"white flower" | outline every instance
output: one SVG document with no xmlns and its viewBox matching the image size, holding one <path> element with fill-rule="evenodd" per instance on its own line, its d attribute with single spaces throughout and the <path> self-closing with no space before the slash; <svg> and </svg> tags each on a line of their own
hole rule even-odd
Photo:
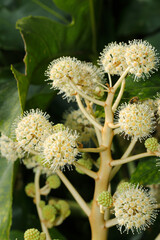
<svg viewBox="0 0 160 240">
<path fill-rule="evenodd" d="M 13 162 L 17 160 L 18 158 L 22 158 L 23 156 L 22 150 L 19 147 L 18 149 L 17 143 L 13 141 L 8 137 L 6 135 L 2 134 L 0 138 L 0 147 L 1 155 L 7 159 L 8 160 Z"/>
<path fill-rule="evenodd" d="M 103 96 L 104 91 L 102 87 L 101 86 L 101 79 L 103 78 L 103 74 L 102 71 L 91 63 L 82 62 L 76 59 L 77 58 L 65 57 L 61 57 L 51 62 L 45 74 L 51 82 L 52 88 L 58 89 L 60 92 L 58 93 L 64 93 L 64 97 L 67 97 L 69 101 L 70 100 L 75 100 L 76 91 L 72 88 L 71 83 L 74 83 L 76 86 L 78 88 L 87 94 L 93 96 L 99 97 Z"/>
<path fill-rule="evenodd" d="M 117 192 L 115 195 L 114 203 L 115 211 L 115 215 L 118 221 L 118 227 L 121 232 L 122 232 L 122 228 L 124 227 L 124 231 L 127 231 L 127 234 L 130 229 L 134 233 L 135 231 L 140 232 L 150 226 L 155 220 L 157 215 L 157 211 L 155 210 L 156 204 L 156 200 L 145 190 L 141 187 L 130 184 L 129 188 L 122 192 Z"/>
<path fill-rule="evenodd" d="M 154 111 L 152 111 L 150 107 L 143 103 L 132 104 L 128 103 L 130 104 L 125 104 L 121 106 L 120 105 L 119 114 L 119 118 L 118 123 L 120 124 L 120 128 L 119 131 L 124 134 L 129 136 L 134 137 L 141 140 L 142 139 L 144 139 L 150 135 L 154 130 L 155 126 L 155 122 Z"/>
<path fill-rule="evenodd" d="M 47 115 L 38 109 L 34 110 L 35 109 L 31 109 L 29 112 L 25 112 L 22 117 L 15 122 L 15 133 L 17 141 L 20 147 L 24 149 L 26 152 L 39 151 L 42 146 L 44 141 L 49 135 L 53 133 L 53 129 L 52 124 L 48 121 L 49 115 Z"/>
<path fill-rule="evenodd" d="M 102 65 L 103 68 L 105 72 L 109 73 L 112 75 L 122 75 L 122 74 L 125 70 L 127 67 L 125 56 L 126 49 L 126 45 L 123 43 L 119 43 L 118 45 L 115 41 L 115 43 L 111 43 L 107 46 L 106 46 L 101 54 L 100 61 L 99 59 L 99 64 Z"/>
<path fill-rule="evenodd" d="M 74 110 L 70 113 L 65 113 L 64 117 L 65 119 L 65 123 L 63 124 L 73 130 L 76 130 L 79 134 L 79 136 L 78 141 L 83 142 L 88 142 L 95 133 L 93 126 L 84 115 L 79 108 L 78 110 Z"/>
<path fill-rule="evenodd" d="M 129 45 L 126 49 L 126 51 L 125 56 L 127 65 L 130 67 L 130 71 L 129 72 L 134 75 L 136 80 L 140 78 L 144 78 L 150 76 L 150 73 L 152 73 L 156 70 L 157 70 L 159 59 L 157 56 L 157 54 L 155 48 L 146 41 L 138 40 L 132 40 L 134 41 L 129 41 Z"/>
<path fill-rule="evenodd" d="M 49 136 L 45 141 L 43 145 L 43 150 L 42 154 L 44 158 L 44 166 L 47 166 L 54 171 L 55 171 L 60 168 L 63 169 L 65 164 L 70 165 L 75 161 L 75 158 L 78 153 L 78 151 L 76 141 L 78 136 L 76 133 L 76 131 L 73 135 L 68 129 L 65 129 L 65 130 L 57 132 Z"/>
</svg>

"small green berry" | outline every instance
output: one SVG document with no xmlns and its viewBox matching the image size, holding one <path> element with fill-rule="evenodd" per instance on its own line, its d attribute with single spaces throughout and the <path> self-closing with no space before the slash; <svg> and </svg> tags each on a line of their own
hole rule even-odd
<svg viewBox="0 0 160 240">
<path fill-rule="evenodd" d="M 145 142 L 145 146 L 147 149 L 148 150 L 152 152 L 153 152 L 157 151 L 158 147 L 158 142 L 156 138 L 152 137 L 153 138 L 148 138 Z"/>
<path fill-rule="evenodd" d="M 35 197 L 35 184 L 31 182 L 32 183 L 28 183 L 25 187 L 25 191 L 27 196 L 31 197 Z"/>
<path fill-rule="evenodd" d="M 129 189 L 131 185 L 131 183 L 127 182 L 123 182 L 119 184 L 117 188 L 118 193 L 121 193 Z"/>
<path fill-rule="evenodd" d="M 48 204 L 54 206 L 57 204 L 57 201 L 51 198 L 50 200 L 49 198 Z"/>
<path fill-rule="evenodd" d="M 60 178 L 55 174 L 53 175 L 52 175 L 48 177 L 46 182 L 49 186 L 50 188 L 54 189 L 58 188 L 61 184 Z"/>
<path fill-rule="evenodd" d="M 25 231 L 24 236 L 24 240 L 40 240 L 40 233 L 37 229 L 33 228 L 31 229 L 29 229 Z"/>
<path fill-rule="evenodd" d="M 70 215 L 70 211 L 69 204 L 64 200 L 60 200 L 57 202 L 57 206 L 60 211 L 60 214 L 65 218 L 66 218 Z"/>
<path fill-rule="evenodd" d="M 54 209 L 56 208 L 50 205 L 45 205 L 47 206 L 44 206 L 42 210 L 42 214 L 45 220 L 47 220 L 51 222 L 53 222 L 55 220 L 57 211 L 58 210 Z"/>
<path fill-rule="evenodd" d="M 113 203 L 113 199 L 110 193 L 111 192 L 106 191 L 102 191 L 104 192 L 101 192 L 98 196 L 97 200 L 98 204 L 105 208 L 109 208 L 112 207 Z"/>
<path fill-rule="evenodd" d="M 90 170 L 92 167 L 92 162 L 90 158 L 89 160 L 89 158 L 85 160 L 85 159 L 82 158 L 78 160 L 77 163 L 78 163 Z M 81 174 L 84 174 L 84 172 L 77 167 L 76 166 L 76 171 Z"/>
<path fill-rule="evenodd" d="M 40 240 L 46 240 L 46 234 L 43 232 L 41 232 L 40 236 Z"/>
</svg>

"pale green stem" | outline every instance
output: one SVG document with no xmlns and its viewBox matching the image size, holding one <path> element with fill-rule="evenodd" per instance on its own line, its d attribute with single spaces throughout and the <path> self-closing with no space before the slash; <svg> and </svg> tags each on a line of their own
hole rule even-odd
<svg viewBox="0 0 160 240">
<path fill-rule="evenodd" d="M 114 91 L 116 91 L 119 86 L 128 73 L 130 69 L 130 67 L 127 67 L 127 68 L 120 77 L 117 81 L 113 87 Z"/>
<path fill-rule="evenodd" d="M 109 85 L 111 88 L 112 86 L 112 81 L 110 73 L 108 73 Z"/>
<path fill-rule="evenodd" d="M 78 168 L 85 173 L 85 174 L 94 179 L 97 179 L 98 176 L 96 172 L 93 171 L 88 169 L 82 165 L 77 162 L 74 163 L 75 167 L 77 167 Z"/>
<path fill-rule="evenodd" d="M 116 99 L 112 107 L 112 110 L 114 113 L 117 108 L 120 102 L 123 95 L 123 94 L 125 87 L 125 79 L 123 79 L 122 82 L 120 90 Z"/>
<path fill-rule="evenodd" d="M 96 148 L 78 148 L 79 152 L 88 152 L 99 153 L 106 150 L 108 148 L 105 146 L 101 145 L 100 147 Z"/>
<path fill-rule="evenodd" d="M 128 157 L 131 152 L 133 149 L 137 141 L 137 139 L 135 138 L 133 138 L 127 149 L 123 155 L 121 159 Z M 121 165 L 117 165 L 119 166 L 115 166 L 112 170 L 110 176 L 110 182 L 119 170 L 121 167 Z"/>
<path fill-rule="evenodd" d="M 108 123 L 108 126 L 113 129 L 119 128 L 120 126 L 119 122 L 118 124 Z"/>
<path fill-rule="evenodd" d="M 112 218 L 114 219 L 111 219 L 107 221 L 106 220 L 105 227 L 109 228 L 116 225 L 117 224 L 118 224 L 117 218 Z"/>
<path fill-rule="evenodd" d="M 87 204 L 80 195 L 70 182 L 63 173 L 59 170 L 56 171 L 57 174 L 60 178 L 64 184 L 70 192 L 74 198 L 80 206 L 84 212 L 85 212 L 88 217 L 89 217 L 90 213 L 90 209 Z"/>
<path fill-rule="evenodd" d="M 105 104 L 105 102 L 95 99 L 89 96 L 83 92 L 71 81 L 69 82 L 71 86 L 79 95 L 85 99 L 87 99 L 89 101 L 101 106 L 104 106 Z"/>
<path fill-rule="evenodd" d="M 78 94 L 76 96 L 76 100 L 79 107 L 82 112 L 89 121 L 96 127 L 100 130 L 102 130 L 102 126 L 88 113 L 84 107 Z"/>
<path fill-rule="evenodd" d="M 40 169 L 37 169 L 35 175 L 35 196 L 36 206 L 37 210 L 41 225 L 42 229 L 42 230 L 46 235 L 46 240 L 51 240 L 51 238 L 49 234 L 48 229 L 45 224 L 44 221 L 42 214 L 41 209 L 39 205 L 41 199 L 40 198 L 40 191 L 39 182 L 41 173 Z"/>
<path fill-rule="evenodd" d="M 129 162 L 134 161 L 138 159 L 145 158 L 143 157 L 155 156 L 155 154 L 154 153 L 150 153 L 146 152 L 147 153 L 143 153 L 135 155 L 130 157 L 117 160 L 113 160 L 110 164 L 112 165 L 110 166 L 115 166 L 124 164 Z"/>
</svg>

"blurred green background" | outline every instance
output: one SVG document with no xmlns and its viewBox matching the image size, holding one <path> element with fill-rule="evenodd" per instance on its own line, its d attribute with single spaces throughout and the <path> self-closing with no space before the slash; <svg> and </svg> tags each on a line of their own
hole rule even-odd
<svg viewBox="0 0 160 240">
<path fill-rule="evenodd" d="M 27 109 L 34 108 L 39 108 L 48 112 L 51 116 L 51 120 L 55 123 L 62 121 L 62 114 L 70 107 L 76 108 L 76 104 L 70 103 L 63 99 L 46 84 L 44 73 L 50 61 L 61 56 L 74 56 L 81 60 L 96 62 L 99 56 L 99 54 L 108 43 L 116 41 L 122 41 L 126 42 L 133 39 L 144 39 L 149 41 L 157 50 L 160 54 L 160 0 L 154 0 L 61 0 L 0 0 L 0 131 L 10 136 L 12 122 L 20 113 Z M 16 163 L 13 171 L 12 162 L 8 164 L 5 159 L 1 159 L 1 193 L 5 198 L 0 197 L 0 240 L 14 239 L 23 239 L 23 233 L 27 228 L 34 227 L 40 228 L 38 219 L 36 213 L 36 209 L 31 199 L 25 196 L 24 189 L 25 184 L 33 180 L 33 175 L 32 171 L 28 170 L 21 164 Z M 71 240 L 90 239 L 90 230 L 88 221 L 80 210 L 75 205 L 71 215 L 57 230 L 53 230 L 54 237 Z M 134 96 L 144 99 L 155 96 L 157 92 L 160 92 L 160 84 L 159 71 L 150 80 L 140 82 L 134 85 L 132 79 L 128 78 L 126 86 L 126 92 L 124 96 L 125 101 Z M 93 182 L 88 177 L 79 175 L 73 171 L 70 172 L 66 171 L 66 174 L 82 195 L 86 201 L 91 202 L 93 191 Z M 115 227 L 110 230 L 110 239 L 151 240 L 155 238 L 158 233 L 158 219 L 155 226 L 144 233 L 135 236 L 123 234 L 122 236 Z M 63 185 L 60 189 L 53 192 L 55 196 L 73 200 L 71 196 Z M 12 199 L 11 198 L 13 185 L 13 208 L 12 219 L 13 221 L 10 235 Z M 115 180 L 115 187 L 125 170 L 125 166 L 120 174 Z"/>
</svg>

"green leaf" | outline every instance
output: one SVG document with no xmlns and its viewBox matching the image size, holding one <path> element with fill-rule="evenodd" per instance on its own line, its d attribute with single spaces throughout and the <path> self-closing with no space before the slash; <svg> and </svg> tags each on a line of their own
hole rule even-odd
<svg viewBox="0 0 160 240">
<path fill-rule="evenodd" d="M 154 0 L 140 1 L 130 0 L 132 1 L 128 1 L 126 5 L 120 13 L 120 23 L 118 29 L 118 34 L 121 36 L 126 36 L 130 35 L 131 36 L 139 34 L 141 35 L 153 32 L 159 29 L 160 25 L 160 16 L 159 12 L 160 6 L 160 1 L 158 0 Z"/>
<path fill-rule="evenodd" d="M 7 135 L 11 135 L 11 126 L 16 117 L 20 114 L 20 106 L 19 102 L 17 89 L 16 82 L 13 78 L 10 71 L 9 70 L 5 70 L 0 73 L 0 117 L 1 115 L 0 124 L 0 131 L 1 131 Z M 2 158 L 0 160 L 0 216 L 0 239 L 7 240 L 9 239 L 9 233 L 11 222 L 12 195 L 13 163 L 11 162 L 8 163 L 6 159 Z"/>
<path fill-rule="evenodd" d="M 15 79 L 17 80 L 17 84 L 18 88 L 19 98 L 21 106 L 22 111 L 24 111 L 26 99 L 29 86 L 29 83 L 27 77 L 23 74 L 19 72 L 11 65 L 11 69 L 13 74 L 14 74 Z"/>
<path fill-rule="evenodd" d="M 55 228 L 53 228 L 49 230 L 51 237 L 55 239 L 64 240 L 68 240 L 64 237 L 66 236 L 64 236 Z"/>
<path fill-rule="evenodd" d="M 0 239 L 7 240 L 9 239 L 9 234 L 11 223 L 11 218 L 12 200 L 12 190 L 13 166 L 12 162 L 10 162 L 8 163 L 6 159 L 2 158 L 0 158 L 0 165 L 1 163 L 0 172 L 0 214 Z"/>
<path fill-rule="evenodd" d="M 126 86 L 125 91 L 123 97 L 123 99 L 129 99 L 135 96 L 138 96 L 140 100 L 141 99 L 152 98 L 155 96 L 156 96 L 157 92 L 160 92 L 160 86 L 159 81 L 160 83 L 160 77 L 158 73 L 154 73 L 150 78 L 144 80 L 142 79 L 138 82 L 134 81 L 134 78 L 130 76 L 129 75 L 126 79 Z"/>
<path fill-rule="evenodd" d="M 16 230 L 12 230 L 10 233 L 10 240 L 16 240 L 14 239 L 20 240 L 24 238 L 24 233 L 21 231 Z"/>
<path fill-rule="evenodd" d="M 141 161 L 140 161 L 135 172 L 132 174 L 131 179 L 130 179 L 132 183 L 137 183 L 146 185 L 153 184 L 159 184 L 160 182 L 160 172 L 157 166 L 156 165 L 156 158 L 151 157 Z"/>
<path fill-rule="evenodd" d="M 11 73 L 9 70 L 6 70 L 0 73 L 0 117 L 1 115 L 0 122 L 0 131 L 6 133 L 4 134 L 10 135 L 11 133 L 11 126 L 16 117 L 19 116 L 21 112 L 20 107 L 16 82 Z"/>
<path fill-rule="evenodd" d="M 66 17 L 68 16 L 60 17 L 63 16 L 61 12 L 57 14 L 57 9 L 53 2 L 50 0 L 41 1 L 31 0 L 24 0 L 19 2 L 15 5 L 13 1 L 12 5 L 14 5 L 11 10 L 5 6 L 0 7 L 0 33 L 1 31 L 0 38 L 0 48 L 2 48 L 8 50 L 18 50 L 18 51 L 23 49 L 23 43 L 19 33 L 15 29 L 16 21 L 21 18 L 29 15 L 36 16 L 45 16 L 49 18 L 57 21 L 66 22 Z"/>
</svg>

